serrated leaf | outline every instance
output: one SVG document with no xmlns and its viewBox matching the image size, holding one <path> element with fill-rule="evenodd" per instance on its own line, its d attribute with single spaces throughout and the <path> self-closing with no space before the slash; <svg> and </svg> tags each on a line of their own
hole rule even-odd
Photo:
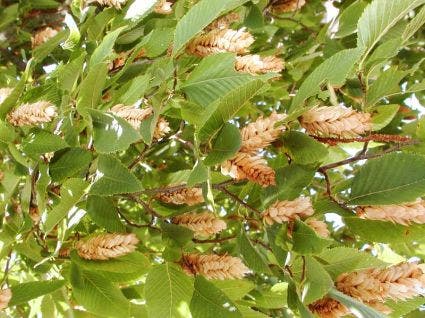
<svg viewBox="0 0 425 318">
<path fill-rule="evenodd" d="M 179 317 L 183 318 L 187 317 L 182 309 L 188 308 L 190 300 L 192 296 L 193 288 L 193 283 L 190 277 L 183 273 L 175 264 L 165 263 L 164 264 L 153 267 L 151 271 L 149 272 L 146 280 L 145 291 L 146 301 L 149 317 L 153 318 L 157 317 L 166 318 L 172 318 Z"/>
<path fill-rule="evenodd" d="M 409 313 L 419 308 L 425 304 L 425 300 L 423 296 L 419 296 L 414 298 L 403 301 L 397 300 L 399 301 L 391 300 L 385 302 L 385 306 L 387 306 L 393 310 L 389 316 L 389 317 L 394 318 L 404 317 Z"/>
<path fill-rule="evenodd" d="M 228 297 L 233 301 L 238 300 L 242 298 L 251 290 L 255 288 L 255 284 L 252 282 L 248 280 L 213 280 L 212 283 L 224 293 Z"/>
<path fill-rule="evenodd" d="M 7 123 L 0 120 L 0 142 L 9 143 L 9 142 L 13 142 L 17 136 L 17 135 L 14 129 L 8 124 Z"/>
<path fill-rule="evenodd" d="M 339 52 L 327 59 L 321 64 L 304 80 L 299 89 L 297 94 L 291 103 L 290 112 L 293 112 L 300 107 L 306 99 L 320 92 L 322 84 L 327 83 L 333 86 L 341 86 L 344 84 L 347 77 L 351 72 L 360 56 L 361 52 L 359 49 L 347 49 Z"/>
<path fill-rule="evenodd" d="M 310 304 L 326 295 L 330 288 L 334 286 L 333 280 L 332 279 L 327 272 L 319 262 L 310 256 L 305 256 L 305 280 L 302 287 L 302 300 L 304 304 Z"/>
<path fill-rule="evenodd" d="M 395 68 L 390 68 L 382 73 L 377 79 L 370 87 L 367 93 L 366 97 L 367 103 L 369 107 L 374 105 L 381 99 L 387 96 L 401 92 L 400 82 L 408 73 L 404 71 L 400 71 Z"/>
<path fill-rule="evenodd" d="M 417 155 L 404 153 L 394 153 L 383 156 L 379 158 L 370 160 L 356 172 L 352 184 L 351 193 L 349 201 L 350 204 L 363 205 L 393 204 L 415 201 L 413 200 L 425 194 L 425 157 Z"/>
<path fill-rule="evenodd" d="M 215 318 L 219 317 L 226 318 L 242 318 L 241 314 L 237 308 L 229 298 L 219 289 L 209 282 L 202 276 L 196 276 L 195 281 L 193 296 L 190 304 L 190 308 L 193 318 Z"/>
<path fill-rule="evenodd" d="M 219 16 L 221 12 L 225 9 L 228 1 L 226 0 L 202 0 L 198 2 L 198 3 L 191 7 L 189 11 L 178 21 L 175 32 L 174 38 L 174 42 L 173 53 L 174 55 L 198 33 Z"/>
<path fill-rule="evenodd" d="M 185 227 L 176 225 L 174 224 L 169 224 L 164 222 L 161 224 L 161 228 L 163 232 L 163 239 L 166 240 L 170 240 L 175 242 L 178 246 L 182 246 L 182 247 L 188 243 L 193 237 L 193 232 L 189 229 Z"/>
<path fill-rule="evenodd" d="M 118 215 L 118 211 L 114 204 L 113 200 L 110 198 L 98 196 L 89 196 L 87 200 L 86 210 L 93 222 L 111 232 L 125 232 L 125 225 L 121 221 Z"/>
<path fill-rule="evenodd" d="M 141 184 L 137 177 L 126 168 L 117 158 L 110 155 L 99 155 L 97 172 L 98 178 L 92 186 L 89 192 L 93 195 L 98 195 L 105 196 L 123 193 L 132 193 L 140 191 L 143 189 Z"/>
<path fill-rule="evenodd" d="M 84 194 L 87 187 L 88 187 L 88 183 L 81 179 L 73 178 L 75 179 L 69 179 L 62 184 L 61 189 L 61 197 L 59 203 L 53 207 L 51 211 L 47 213 L 47 217 L 43 224 L 43 229 L 46 234 L 50 232 L 63 218 L 67 216 L 68 212 L 74 207 Z"/>
<path fill-rule="evenodd" d="M 98 103 L 99 103 L 103 88 L 107 77 L 108 67 L 107 63 L 100 63 L 95 67 L 91 68 L 88 73 L 79 86 L 80 88 L 77 100 L 77 110 L 81 115 L 86 115 L 87 109 L 92 108 L 98 108 Z"/>
<path fill-rule="evenodd" d="M 340 37 L 344 37 L 356 32 L 357 28 L 357 23 L 360 17 L 368 3 L 363 0 L 358 0 L 354 2 L 343 11 L 338 20 L 339 22 L 339 28 L 336 36 Z"/>
<path fill-rule="evenodd" d="M 91 56 L 89 64 L 91 68 L 95 67 L 98 64 L 104 61 L 110 55 L 111 55 L 114 44 L 119 35 L 125 28 L 126 27 L 121 27 L 109 33 L 103 38 L 103 39 L 101 43 L 99 45 L 95 50 Z"/>
<path fill-rule="evenodd" d="M 14 285 L 11 287 L 12 293 L 12 298 L 9 303 L 9 306 L 13 306 L 27 303 L 31 300 L 50 293 L 60 288 L 65 285 L 66 280 L 52 280 L 48 281 L 36 281 L 30 282 Z"/>
<path fill-rule="evenodd" d="M 74 264 L 71 265 L 71 282 L 73 295 L 78 302 L 81 305 L 90 312 L 103 316 L 121 318 L 130 317 L 130 302 L 125 297 L 117 286 L 110 282 L 110 280 L 106 277 L 97 273 L 88 271 L 82 270 Z"/>
<path fill-rule="evenodd" d="M 250 269 L 251 269 L 257 272 L 264 273 L 271 273 L 271 272 L 266 262 L 260 253 L 256 249 L 249 240 L 247 236 L 244 231 L 240 231 L 242 232 L 238 235 L 237 244 L 239 252 Z"/>
<path fill-rule="evenodd" d="M 420 5 L 425 3 L 425 0 L 400 0 L 396 1 L 378 0 L 374 0 L 365 10 L 358 22 L 358 31 L 357 44 L 363 51 L 365 57 L 373 48 L 394 25 L 399 21 L 406 16 L 407 13 Z"/>
<path fill-rule="evenodd" d="M 121 257 L 115 258 L 108 260 L 86 260 L 79 257 L 76 251 L 71 251 L 71 260 L 81 268 L 88 271 L 98 272 L 98 271 L 110 273 L 119 273 L 124 274 L 137 273 L 140 277 L 149 270 L 151 266 L 149 259 L 139 252 L 134 252 Z"/>
<path fill-rule="evenodd" d="M 57 152 L 52 160 L 49 165 L 49 172 L 51 177 L 53 181 L 61 181 L 68 177 L 73 177 L 77 172 L 83 171 L 87 169 L 92 159 L 92 156 L 90 152 L 79 148 L 71 148 L 63 151 Z"/>
<path fill-rule="evenodd" d="M 38 130 L 34 130 L 27 135 L 23 142 L 23 151 L 28 154 L 41 154 L 58 151 L 59 150 L 68 147 L 67 143 L 59 136 L 44 130 L 40 130 L 36 129 Z"/>
<path fill-rule="evenodd" d="M 324 267 L 329 274 L 335 279 L 339 274 L 368 268 L 373 267 L 378 267 L 386 264 L 385 263 L 369 254 L 350 247 L 337 247 L 325 250 L 317 256 L 322 262 Z"/>
<path fill-rule="evenodd" d="M 197 184 L 202 183 L 208 180 L 208 176 L 209 170 L 204 164 L 202 161 L 198 160 L 190 174 L 188 179 L 187 182 L 187 187 L 191 187 Z"/>
<path fill-rule="evenodd" d="M 49 39 L 44 43 L 34 49 L 32 53 L 34 60 L 39 63 L 40 62 L 48 56 L 54 49 L 58 48 L 59 44 L 65 40 L 69 35 L 69 30 L 63 30 L 57 34 L 53 37 Z"/>
<path fill-rule="evenodd" d="M 425 23 L 425 6 L 424 6 L 409 23 L 406 27 L 402 36 L 404 41 L 406 41 L 416 33 Z"/>
<path fill-rule="evenodd" d="M 127 149 L 131 144 L 141 139 L 140 134 L 125 120 L 119 117 L 109 113 L 105 113 L 94 109 L 89 109 L 88 112 L 92 118 L 94 135 L 93 137 L 94 145 L 97 151 L 103 153 L 109 153 Z"/>
<path fill-rule="evenodd" d="M 230 91 L 224 96 L 212 104 L 200 115 L 204 120 L 198 133 L 199 139 L 203 142 L 216 134 L 227 121 L 233 118 L 246 102 L 258 93 L 262 88 L 264 84 L 262 80 L 254 79 Z"/>
<path fill-rule="evenodd" d="M 303 255 L 314 254 L 318 254 L 322 252 L 324 248 L 330 245 L 331 241 L 318 236 L 316 232 L 311 228 L 301 221 L 297 220 L 294 230 L 293 237 L 293 251 Z"/>
<path fill-rule="evenodd" d="M 204 159 L 203 163 L 208 166 L 216 165 L 224 161 L 233 157 L 237 153 L 240 148 L 242 143 L 241 136 L 239 129 L 235 126 L 229 123 L 225 123 L 223 127 L 214 141 L 212 149 L 208 156 Z"/>
<path fill-rule="evenodd" d="M 235 71 L 235 58 L 234 54 L 228 53 L 222 53 L 206 57 L 198 65 L 183 84 L 181 88 L 187 95 L 190 100 L 205 107 L 225 95 L 230 91 L 250 81 L 253 77 L 250 75 L 238 72 Z"/>
<path fill-rule="evenodd" d="M 376 131 L 380 130 L 388 125 L 393 119 L 396 115 L 399 109 L 400 109 L 400 105 L 396 104 L 391 104 L 387 105 L 379 105 L 372 109 L 373 116 L 372 118 L 373 130 Z"/>
<path fill-rule="evenodd" d="M 291 157 L 295 162 L 304 165 L 321 163 L 328 154 L 328 149 L 321 143 L 301 132 L 292 131 L 284 134 L 283 139 L 285 147 L 287 148 Z"/>
</svg>

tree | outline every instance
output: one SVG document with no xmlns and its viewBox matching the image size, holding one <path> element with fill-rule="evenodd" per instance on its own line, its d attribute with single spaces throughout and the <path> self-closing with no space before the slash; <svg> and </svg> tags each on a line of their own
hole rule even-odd
<svg viewBox="0 0 425 318">
<path fill-rule="evenodd" d="M 425 255 L 425 189 L 424 44 L 425 0 L 356 0 L 334 1 L 306 0 L 89 0 L 60 1 L 50 0 L 0 0 L 0 127 L 1 267 L 0 310 L 9 317 L 94 317 L 204 318 L 215 317 L 420 317 L 423 313 L 425 282 L 422 262 Z"/>
</svg>

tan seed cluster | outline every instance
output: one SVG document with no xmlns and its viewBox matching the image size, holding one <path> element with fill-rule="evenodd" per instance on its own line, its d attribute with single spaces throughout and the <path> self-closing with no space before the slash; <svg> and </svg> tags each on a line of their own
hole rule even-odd
<svg viewBox="0 0 425 318">
<path fill-rule="evenodd" d="M 365 219 L 387 221 L 407 226 L 413 223 L 421 224 L 425 224 L 425 200 L 418 198 L 416 201 L 409 203 L 393 205 L 373 206 L 367 206 L 359 207 L 357 210 L 358 215 Z"/>
<path fill-rule="evenodd" d="M 283 60 L 277 57 L 273 56 L 261 57 L 258 55 L 247 55 L 243 56 L 237 56 L 236 59 L 235 69 L 239 72 L 241 72 L 253 74 L 273 72 L 279 73 L 283 70 L 284 66 Z"/>
<path fill-rule="evenodd" d="M 202 275 L 209 279 L 217 279 L 221 280 L 232 279 L 242 279 L 244 276 L 251 271 L 245 266 L 240 258 L 224 255 L 212 255 L 190 254 L 183 255 L 182 267 L 185 272 L 190 275 Z"/>
<path fill-rule="evenodd" d="M 31 126 L 52 121 L 55 116 L 57 116 L 56 107 L 49 102 L 45 101 L 41 101 L 35 103 L 29 104 L 25 104 L 20 106 L 8 114 L 7 119 L 12 125 L 17 126 Z"/>
<path fill-rule="evenodd" d="M 392 310 L 383 304 L 387 300 L 403 301 L 415 297 L 424 293 L 425 283 L 425 275 L 420 267 L 414 263 L 401 263 L 387 268 L 374 268 L 348 273 L 344 273 L 339 276 L 336 281 L 336 288 L 340 291 L 349 296 L 354 298 L 379 311 L 388 314 Z M 349 309 L 335 300 L 328 298 L 324 298 L 310 305 L 310 310 L 315 313 L 324 318 L 336 318 L 345 316 L 350 312 Z"/>
<path fill-rule="evenodd" d="M 279 136 L 286 128 L 282 125 L 275 125 L 280 121 L 284 120 L 286 117 L 286 115 L 274 112 L 268 117 L 259 117 L 256 121 L 249 124 L 241 129 L 242 143 L 241 147 L 240 152 L 255 153 L 267 147 L 279 137 Z"/>
<path fill-rule="evenodd" d="M 221 166 L 221 170 L 222 174 L 227 175 L 237 180 L 247 179 L 251 181 L 259 184 L 264 187 L 275 185 L 275 171 L 267 165 L 267 161 L 262 158 L 258 156 L 253 156 L 247 153 L 239 152 L 233 159 L 225 161 Z"/>
<path fill-rule="evenodd" d="M 320 220 L 312 219 L 310 219 L 306 221 L 306 224 L 316 232 L 317 234 L 318 235 L 322 237 L 327 238 L 330 236 L 330 231 L 329 231 L 326 223 Z"/>
<path fill-rule="evenodd" d="M 95 2 L 96 2 L 102 6 L 114 7 L 117 9 L 121 9 L 121 7 L 128 1 L 126 0 L 87 0 L 86 3 L 89 4 Z"/>
<path fill-rule="evenodd" d="M 155 5 L 154 10 L 154 12 L 160 14 L 165 14 L 167 15 L 172 13 L 172 5 L 173 3 L 165 0 L 161 0 Z"/>
<path fill-rule="evenodd" d="M 280 223 L 286 222 L 293 221 L 300 218 L 305 218 L 310 216 L 314 214 L 314 212 L 311 201 L 309 197 L 300 197 L 292 201 L 278 201 L 273 204 L 262 213 L 262 217 L 265 222 L 270 225 L 276 223 Z"/>
<path fill-rule="evenodd" d="M 209 212 L 205 212 L 201 213 L 187 213 L 173 217 L 172 222 L 190 229 L 194 232 L 196 236 L 207 237 L 219 233 L 227 227 L 225 222 L 217 217 L 213 214 Z"/>
<path fill-rule="evenodd" d="M 142 109 L 136 108 L 133 106 L 126 106 L 122 104 L 118 104 L 111 108 L 110 112 L 117 116 L 122 118 L 126 120 L 134 129 L 139 130 L 141 123 L 153 114 L 153 109 L 150 107 Z M 161 117 L 159 117 L 154 133 L 153 137 L 156 139 L 160 139 L 162 138 L 171 131 L 168 121 Z"/>
<path fill-rule="evenodd" d="M 277 13 L 286 13 L 295 11 L 301 8 L 306 4 L 306 0 L 278 0 L 277 2 L 276 0 L 272 7 L 273 11 Z"/>
<path fill-rule="evenodd" d="M 0 88 L 0 104 L 2 104 L 7 98 L 11 93 L 14 90 L 11 88 Z"/>
<path fill-rule="evenodd" d="M 33 35 L 31 39 L 32 47 L 34 48 L 46 42 L 58 34 L 58 32 L 57 30 L 50 27 L 46 27 L 46 28 L 40 30 Z"/>
<path fill-rule="evenodd" d="M 119 257 L 130 253 L 136 250 L 136 245 L 140 242 L 134 233 L 128 234 L 112 233 L 110 234 L 102 234 L 88 239 L 84 241 L 79 241 L 76 246 L 79 256 L 85 259 L 92 260 L 106 260 Z"/>
<path fill-rule="evenodd" d="M 227 52 L 231 52 L 239 54 L 247 53 L 247 49 L 254 41 L 253 35 L 243 29 L 236 30 L 228 29 L 215 29 L 200 35 L 190 42 L 187 48 L 187 52 L 190 54 L 202 57 L 218 53 Z"/>
<path fill-rule="evenodd" d="M 309 134 L 318 136 L 327 137 L 353 138 L 372 130 L 371 117 L 370 113 L 362 113 L 346 107 L 340 106 L 331 106 L 329 107 L 325 106 L 323 107 L 316 107 L 309 110 L 302 115 L 300 119 L 301 125 L 306 129 Z"/>
<path fill-rule="evenodd" d="M 3 289 L 1 290 L 0 291 L 0 310 L 2 310 L 8 307 L 8 305 L 12 297 L 12 293 L 11 289 Z"/>
<path fill-rule="evenodd" d="M 159 193 L 156 198 L 165 203 L 179 205 L 186 204 L 190 206 L 205 202 L 202 193 L 202 188 L 184 188 L 178 190 Z"/>
</svg>

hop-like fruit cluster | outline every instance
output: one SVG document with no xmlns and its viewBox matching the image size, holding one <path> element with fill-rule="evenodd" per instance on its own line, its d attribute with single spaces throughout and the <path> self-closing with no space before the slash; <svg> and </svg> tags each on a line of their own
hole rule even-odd
<svg viewBox="0 0 425 318">
<path fill-rule="evenodd" d="M 0 88 L 0 104 L 2 104 L 10 94 L 13 90 L 12 88 Z"/>
<path fill-rule="evenodd" d="M 126 106 L 122 104 L 118 104 L 111 108 L 110 112 L 117 116 L 122 118 L 126 120 L 134 129 L 139 130 L 141 123 L 153 114 L 153 110 L 151 107 L 140 109 L 133 106 Z M 161 117 L 159 117 L 157 124 L 154 131 L 153 137 L 156 139 L 160 139 L 162 138 L 171 131 L 168 121 Z"/>
<path fill-rule="evenodd" d="M 382 303 L 388 300 L 403 301 L 415 297 L 424 293 L 425 283 L 425 275 L 420 267 L 414 263 L 402 263 L 386 268 L 374 268 L 348 273 L 344 273 L 339 276 L 336 281 L 336 288 L 345 294 L 358 300 L 375 309 L 384 313 L 390 313 L 391 309 Z M 312 311 L 322 317 L 342 317 L 348 314 L 350 310 L 336 300 L 325 297 L 309 306 Z"/>
<path fill-rule="evenodd" d="M 172 12 L 172 2 L 169 2 L 165 0 L 161 0 L 155 5 L 154 10 L 154 12 L 160 14 L 171 14 Z"/>
<path fill-rule="evenodd" d="M 121 9 L 122 5 L 123 5 L 128 1 L 126 0 L 90 0 L 86 1 L 87 4 L 95 2 L 103 6 L 114 7 L 117 9 Z"/>
<path fill-rule="evenodd" d="M 187 52 L 190 54 L 202 57 L 218 53 L 227 52 L 231 52 L 239 54 L 247 53 L 247 49 L 254 41 L 253 35 L 243 29 L 238 30 L 226 29 L 213 29 L 213 30 L 200 35 L 190 42 L 187 48 Z"/>
<path fill-rule="evenodd" d="M 126 234 L 114 233 L 108 234 L 110 233 L 95 236 L 86 240 L 77 242 L 76 247 L 79 256 L 85 259 L 92 260 L 106 260 L 119 257 L 130 253 L 136 250 L 136 245 L 140 242 L 134 233 Z"/>
<path fill-rule="evenodd" d="M 12 297 L 12 291 L 8 288 L 6 289 L 4 289 L 0 290 L 0 310 L 2 310 L 8 307 L 8 305 Z"/>
<path fill-rule="evenodd" d="M 371 130 L 372 129 L 371 116 L 369 113 L 362 113 L 346 107 L 340 106 L 326 106 L 324 107 L 316 107 L 309 110 L 302 115 L 300 119 L 301 125 L 306 129 L 309 134 L 317 136 L 328 137 L 350 138 L 357 137 Z"/>
<path fill-rule="evenodd" d="M 305 5 L 307 1 L 303 0 L 279 0 L 274 2 L 272 8 L 274 12 L 279 13 L 286 13 L 295 11 L 299 9 Z"/>
<path fill-rule="evenodd" d="M 407 226 L 413 223 L 421 224 L 425 224 L 425 200 L 418 198 L 416 201 L 409 203 L 393 205 L 373 206 L 367 206 L 359 207 L 357 210 L 358 215 L 366 219 L 388 221 L 395 223 L 400 224 Z"/>
<path fill-rule="evenodd" d="M 262 217 L 265 222 L 270 225 L 277 223 L 281 223 L 286 222 L 293 221 L 300 218 L 305 218 L 310 216 L 314 214 L 314 212 L 311 201 L 309 197 L 300 197 L 292 201 L 278 201 L 273 204 L 267 209 L 262 213 Z"/>
<path fill-rule="evenodd" d="M 261 57 L 258 55 L 247 55 L 243 56 L 237 56 L 236 59 L 235 69 L 240 72 L 248 73 L 253 74 L 273 72 L 280 72 L 283 70 L 284 66 L 283 60 L 277 57 L 273 56 Z"/>
<path fill-rule="evenodd" d="M 190 206 L 205 202 L 202 193 L 202 188 L 184 188 L 178 190 L 162 192 L 157 194 L 156 198 L 166 203 L 171 204 L 179 205 L 186 204 Z"/>
<path fill-rule="evenodd" d="M 57 30 L 50 27 L 47 27 L 38 31 L 33 35 L 31 39 L 32 47 L 34 48 L 46 42 L 58 34 L 58 32 Z"/>
<path fill-rule="evenodd" d="M 17 126 L 31 126 L 52 121 L 55 116 L 57 116 L 56 107 L 49 102 L 45 101 L 41 101 L 35 103 L 29 104 L 25 104 L 20 106 L 8 114 L 7 119 L 12 125 Z"/>
<path fill-rule="evenodd" d="M 221 280 L 232 279 L 242 279 L 244 276 L 251 271 L 245 266 L 240 258 L 224 255 L 212 255 L 190 254 L 183 255 L 182 267 L 185 272 L 190 275 L 202 275 L 209 279 L 217 279 Z"/>
<path fill-rule="evenodd" d="M 225 161 L 221 166 L 221 170 L 222 174 L 227 175 L 237 180 L 247 179 L 251 181 L 259 184 L 264 187 L 275 185 L 275 171 L 267 165 L 267 161 L 262 158 L 258 156 L 254 156 L 247 153 L 239 152 L 233 159 Z"/>
<path fill-rule="evenodd" d="M 173 217 L 172 222 L 174 223 L 188 228 L 194 232 L 196 236 L 204 237 L 213 235 L 219 233 L 227 227 L 225 222 L 217 217 L 213 214 L 209 212 L 205 212 L 201 213 L 187 213 Z"/>
<path fill-rule="evenodd" d="M 282 125 L 275 125 L 280 121 L 286 118 L 286 115 L 273 112 L 270 116 L 265 118 L 259 117 L 256 121 L 249 124 L 241 129 L 242 143 L 241 147 L 240 152 L 251 153 L 255 153 L 267 147 L 279 137 L 279 136 L 286 128 Z"/>
</svg>

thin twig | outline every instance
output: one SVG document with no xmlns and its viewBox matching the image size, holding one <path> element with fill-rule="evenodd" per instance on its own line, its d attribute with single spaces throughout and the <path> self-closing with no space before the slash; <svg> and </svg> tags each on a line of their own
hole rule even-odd
<svg viewBox="0 0 425 318">
<path fill-rule="evenodd" d="M 193 239 L 191 240 L 195 243 L 219 243 L 236 238 L 236 235 L 231 235 L 233 236 L 223 237 L 224 238 L 209 239 L 201 240 L 197 239 Z"/>
<path fill-rule="evenodd" d="M 325 137 L 321 137 L 312 135 L 310 136 L 320 142 L 325 143 L 331 145 L 336 145 L 340 143 L 365 142 L 373 141 L 378 142 L 383 142 L 387 143 L 389 142 L 409 144 L 414 144 L 418 142 L 414 140 L 411 137 L 394 135 L 382 134 L 372 134 L 367 136 L 352 138 L 341 138 Z"/>
<path fill-rule="evenodd" d="M 230 197 L 234 200 L 239 203 L 246 208 L 258 214 L 261 214 L 261 212 L 257 209 L 253 207 L 241 199 L 236 195 L 223 186 L 223 187 L 216 188 L 220 191 L 224 193 Z"/>
<path fill-rule="evenodd" d="M 161 218 L 162 218 L 162 216 L 154 210 L 145 202 L 141 199 L 134 195 L 131 194 L 127 196 L 135 202 L 143 206 L 144 209 L 150 214 L 156 217 Z"/>
<path fill-rule="evenodd" d="M 126 223 L 128 225 L 133 227 L 142 228 L 147 227 L 152 228 L 158 230 L 159 230 L 159 228 L 155 227 L 150 224 L 138 224 L 130 220 L 118 209 L 117 210 L 118 213 Z"/>
</svg>

